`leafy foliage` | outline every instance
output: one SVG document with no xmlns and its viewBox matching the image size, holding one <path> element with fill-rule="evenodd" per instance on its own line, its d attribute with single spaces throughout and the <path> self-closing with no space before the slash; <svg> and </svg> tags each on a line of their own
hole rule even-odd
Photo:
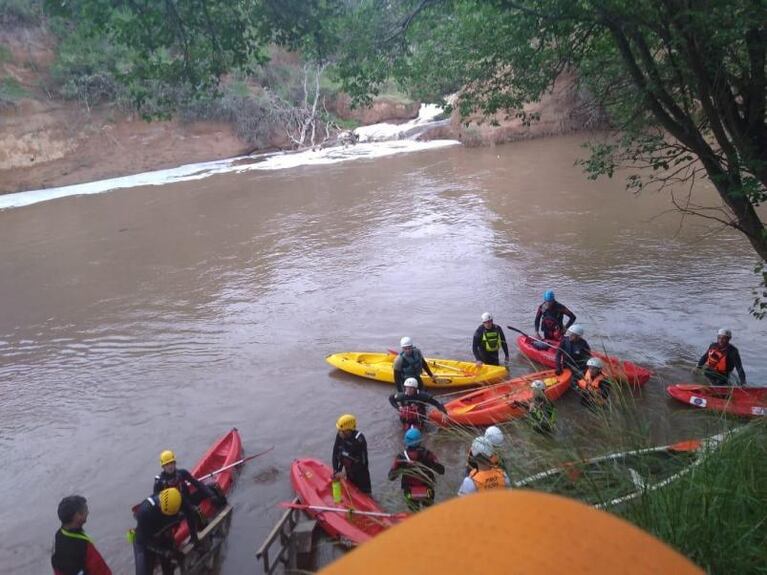
<svg viewBox="0 0 767 575">
<path fill-rule="evenodd" d="M 345 89 L 362 102 L 370 98 L 390 75 L 420 99 L 434 101 L 460 87 L 459 108 L 464 117 L 479 110 L 489 116 L 504 111 L 513 115 L 526 103 L 538 100 L 564 70 L 576 71 L 579 87 L 593 95 L 612 121 L 614 138 L 591 146 L 591 156 L 582 163 L 589 177 L 612 176 L 621 167 L 634 168 L 626 184 L 635 192 L 651 187 L 668 191 L 680 212 L 710 219 L 743 233 L 762 260 L 767 260 L 767 233 L 755 208 L 767 199 L 767 4 L 750 0 L 709 0 L 691 3 L 651 0 L 572 1 L 568 0 L 365 0 L 351 18 L 338 68 Z M 707 178 L 717 190 L 722 203 L 705 204 L 695 200 L 695 184 Z"/>
</svg>

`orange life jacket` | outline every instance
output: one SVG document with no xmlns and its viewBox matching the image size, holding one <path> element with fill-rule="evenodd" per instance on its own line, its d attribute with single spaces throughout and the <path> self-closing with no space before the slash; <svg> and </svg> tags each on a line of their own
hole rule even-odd
<svg viewBox="0 0 767 575">
<path fill-rule="evenodd" d="M 727 349 L 723 351 L 717 347 L 713 347 L 709 349 L 706 364 L 708 368 L 721 374 L 727 374 Z"/>
<path fill-rule="evenodd" d="M 501 489 L 505 487 L 505 481 L 504 472 L 495 466 L 490 469 L 484 470 L 472 470 L 469 474 L 477 489 L 479 491 L 494 489 Z"/>
<path fill-rule="evenodd" d="M 587 370 L 583 378 L 580 379 L 577 384 L 580 389 L 585 391 L 586 390 L 594 392 L 600 391 L 600 386 L 601 382 L 605 379 L 605 376 L 601 371 L 597 376 L 592 378 L 591 372 Z"/>
</svg>

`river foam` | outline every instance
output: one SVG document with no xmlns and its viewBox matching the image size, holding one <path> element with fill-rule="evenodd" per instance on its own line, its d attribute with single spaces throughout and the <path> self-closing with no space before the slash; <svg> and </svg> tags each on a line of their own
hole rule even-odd
<svg viewBox="0 0 767 575">
<path fill-rule="evenodd" d="M 241 173 L 256 170 L 285 170 L 299 167 L 332 164 L 351 160 L 374 159 L 397 154 L 422 151 L 460 144 L 454 140 L 435 140 L 426 142 L 407 140 L 392 140 L 388 141 L 367 142 L 345 147 L 340 146 L 292 153 L 284 152 L 237 157 L 225 160 L 184 165 L 174 168 L 103 180 L 81 184 L 0 195 L 0 210 L 26 206 L 55 199 L 78 195 L 99 194 L 114 190 L 142 186 L 167 184 L 201 179 L 224 173 Z"/>
</svg>

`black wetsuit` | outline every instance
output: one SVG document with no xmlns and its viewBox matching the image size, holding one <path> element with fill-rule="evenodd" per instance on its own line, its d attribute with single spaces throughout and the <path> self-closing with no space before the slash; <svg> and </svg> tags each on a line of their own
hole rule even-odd
<svg viewBox="0 0 767 575">
<path fill-rule="evenodd" d="M 474 356 L 477 360 L 490 365 L 500 365 L 499 356 L 499 350 L 502 349 L 507 362 L 509 355 L 508 347 L 504 332 L 500 326 L 495 324 L 489 329 L 482 324 L 478 327 L 473 336 L 472 349 Z"/>
<path fill-rule="evenodd" d="M 389 396 L 389 402 L 394 408 L 399 410 L 401 422 L 405 425 L 412 425 L 418 428 L 421 428 L 426 419 L 426 406 L 431 405 L 444 413 L 447 413 L 446 408 L 429 393 L 424 391 L 419 390 L 413 395 L 409 395 L 405 392 L 396 393 Z"/>
<path fill-rule="evenodd" d="M 345 469 L 347 479 L 363 492 L 369 494 L 371 493 L 371 484 L 368 466 L 368 459 L 367 444 L 364 435 L 358 431 L 354 431 L 352 436 L 347 439 L 342 438 L 339 432 L 336 436 L 332 456 L 332 465 L 335 473 Z"/>
<path fill-rule="evenodd" d="M 544 339 L 559 339 L 576 320 L 576 317 L 566 306 L 556 301 L 551 302 L 543 302 L 538 308 L 534 323 L 536 333 L 542 330 Z M 568 316 L 568 321 L 566 325 L 562 325 L 564 316 Z"/>
<path fill-rule="evenodd" d="M 423 383 L 421 379 L 421 372 L 425 371 L 430 377 L 435 378 L 421 352 L 418 348 L 412 347 L 412 353 L 408 355 L 403 351 L 396 357 L 393 363 L 394 380 L 398 392 L 404 391 L 404 383 L 405 379 L 412 377 L 418 381 L 419 389 L 423 389 Z"/>
<path fill-rule="evenodd" d="M 573 371 L 571 385 L 575 385 L 582 376 L 585 371 L 587 362 L 591 355 L 590 346 L 583 337 L 576 340 L 571 340 L 570 337 L 564 337 L 561 341 L 556 353 L 556 371 L 558 376 L 564 368 L 568 368 Z"/>
<path fill-rule="evenodd" d="M 738 349 L 731 344 L 727 344 L 726 349 L 722 350 L 718 343 L 713 342 L 699 360 L 698 367 L 702 367 L 706 364 L 710 354 L 713 352 L 718 352 L 724 356 L 725 362 L 725 372 L 723 373 L 708 366 L 703 370 L 705 375 L 713 385 L 728 385 L 730 375 L 733 370 L 737 370 L 740 385 L 746 385 L 746 377 Z"/>
<path fill-rule="evenodd" d="M 174 570 L 172 559 L 176 552 L 173 530 L 173 526 L 179 523 L 184 517 L 181 513 L 171 516 L 163 514 L 160 508 L 158 496 L 154 495 L 142 502 L 134 514 L 137 521 L 133 546 L 136 571 L 136 575 L 153 575 L 155 562 L 159 561 L 163 575 L 172 575 Z"/>
</svg>

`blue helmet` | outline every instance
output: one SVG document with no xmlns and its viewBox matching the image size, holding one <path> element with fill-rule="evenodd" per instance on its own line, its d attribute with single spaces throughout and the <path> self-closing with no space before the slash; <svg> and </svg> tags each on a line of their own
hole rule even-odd
<svg viewBox="0 0 767 575">
<path fill-rule="evenodd" d="M 416 446 L 420 443 L 422 439 L 422 435 L 420 431 L 414 427 L 409 428 L 404 435 L 404 443 L 406 447 L 412 447 Z"/>
<path fill-rule="evenodd" d="M 551 302 L 555 300 L 555 296 L 554 291 L 549 289 L 544 292 L 543 297 L 544 301 L 547 302 Z"/>
</svg>

